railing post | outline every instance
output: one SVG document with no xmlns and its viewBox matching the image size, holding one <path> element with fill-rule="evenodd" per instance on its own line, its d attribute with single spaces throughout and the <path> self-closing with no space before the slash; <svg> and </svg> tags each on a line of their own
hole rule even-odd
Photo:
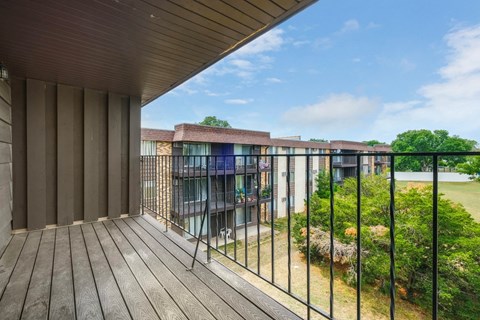
<svg viewBox="0 0 480 320">
<path fill-rule="evenodd" d="M 210 156 L 206 155 L 206 160 L 207 190 L 206 209 L 207 211 L 207 263 L 211 263 L 211 187 L 210 166 Z M 200 235 L 202 231 L 203 230 L 200 230 Z"/>
<path fill-rule="evenodd" d="M 144 207 L 145 203 L 144 194 L 144 189 L 145 173 L 144 160 L 144 156 L 141 155 L 140 158 L 140 162 L 141 172 L 142 176 L 140 189 L 141 193 L 141 212 L 143 216 L 144 214 Z"/>
<path fill-rule="evenodd" d="M 432 224 L 433 224 L 433 247 L 432 272 L 433 270 L 432 279 L 432 319 L 434 320 L 438 319 L 438 155 L 434 155 L 433 159 L 433 218 Z"/>
</svg>

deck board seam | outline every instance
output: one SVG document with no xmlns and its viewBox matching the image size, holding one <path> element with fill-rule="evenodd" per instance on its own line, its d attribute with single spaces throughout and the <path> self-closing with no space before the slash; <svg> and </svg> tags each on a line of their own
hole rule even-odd
<svg viewBox="0 0 480 320">
<path fill-rule="evenodd" d="M 136 274 L 132 269 L 130 265 L 126 260 L 123 254 L 114 238 L 112 236 L 109 230 L 105 224 L 104 222 L 99 222 L 102 224 L 106 231 L 109 236 L 113 242 L 123 260 L 132 274 L 136 282 L 146 297 L 155 313 L 160 320 L 162 318 L 161 317 L 153 304 L 150 297 L 149 296 L 139 281 Z M 151 273 L 150 269 L 149 270 Z"/>
<path fill-rule="evenodd" d="M 95 288 L 99 303 L 101 312 L 102 312 L 102 318 L 105 319 L 105 316 L 101 299 L 100 300 L 100 295 L 97 284 L 97 280 L 96 279 L 93 271 L 93 267 L 91 261 L 89 253 L 85 239 L 83 228 L 79 227 L 83 242 L 85 246 L 86 256 L 87 256 L 93 281 L 95 286 Z"/>
<path fill-rule="evenodd" d="M 246 319 L 242 313 L 238 311 L 230 305 L 228 301 L 227 301 L 219 294 L 214 290 L 197 275 L 196 274 L 192 272 L 192 276 L 193 275 L 207 288 L 213 292 L 223 301 L 237 313 L 241 318 Z M 161 246 L 175 258 L 180 264 L 184 265 L 184 263 L 180 260 L 167 248 L 152 234 L 141 225 L 134 219 L 131 220 L 136 223 L 147 233 Z M 259 307 L 252 303 L 254 305 L 258 308 Z M 227 284 L 227 286 L 231 287 L 231 286 Z M 266 315 L 271 318 L 268 314 Z M 176 245 L 174 241 L 173 243 L 175 245 Z M 190 256 L 188 252 L 186 253 Z M 184 251 L 183 249 L 179 247 L 181 249 Z M 210 270 L 208 271 L 212 273 Z M 160 229 L 159 232 L 161 232 Z"/>
<path fill-rule="evenodd" d="M 9 246 L 13 238 L 13 236 L 11 235 L 9 240 L 7 244 L 5 246 L 0 254 L 0 260 L 3 256 L 3 255 Z"/>
<path fill-rule="evenodd" d="M 205 269 L 207 270 L 214 276 L 221 280 L 226 286 L 230 287 L 241 296 L 243 297 L 253 305 L 257 307 L 260 310 L 268 317 L 275 320 L 275 316 L 268 313 L 267 313 L 261 305 L 259 305 L 253 301 L 247 296 L 245 295 L 236 288 L 228 283 L 221 277 L 207 267 L 205 265 Z M 175 240 L 173 239 L 168 235 L 164 235 L 165 238 L 172 243 L 177 246 L 188 255 L 191 257 L 191 254 L 186 250 L 182 247 L 177 245 Z M 158 230 L 149 220 L 142 217 L 142 219 L 152 226 L 154 228 Z M 254 288 L 258 290 L 259 289 L 247 282 L 250 285 Z M 242 279 L 240 276 L 233 272 L 234 274 Z M 262 294 L 266 294 L 261 291 L 258 291 Z"/>
<path fill-rule="evenodd" d="M 75 288 L 75 279 L 73 266 L 72 249 L 71 242 L 70 229 L 71 228 L 67 227 L 68 233 L 68 243 L 70 255 L 70 266 L 72 277 L 72 288 L 73 293 L 74 309 L 75 319 L 78 319 L 77 312 L 77 305 L 76 301 L 77 301 L 76 297 Z"/>
<path fill-rule="evenodd" d="M 0 295 L 0 302 L 3 298 L 3 296 L 10 281 L 15 269 L 16 269 L 18 262 L 22 252 L 23 252 L 28 236 L 28 234 L 25 238 L 24 242 L 23 242 L 21 250 L 19 252 L 14 265 L 12 269 L 8 278 L 8 280 L 5 284 L 5 286 L 3 289 L 3 290 Z"/>
<path fill-rule="evenodd" d="M 56 241 L 57 235 L 57 230 L 54 231 L 53 248 L 53 253 L 51 273 L 49 299 L 49 304 L 47 310 L 47 319 L 51 318 L 50 317 L 50 311 L 52 295 L 53 281 L 54 268 L 55 260 Z"/>
<path fill-rule="evenodd" d="M 21 318 L 23 314 L 26 300 L 30 286 L 33 274 L 37 260 L 41 242 L 44 234 L 42 230 L 41 232 L 41 236 L 38 243 L 37 249 L 35 254 L 35 258 L 33 264 L 32 270 L 30 275 L 28 284 L 27 289 L 25 292 L 25 296 L 24 296 L 21 310 L 19 318 L 21 319 Z"/>
<path fill-rule="evenodd" d="M 194 298 L 207 310 L 207 312 L 211 314 L 213 318 L 218 319 L 191 291 L 177 276 L 171 269 L 166 266 L 163 262 L 153 251 L 147 243 L 145 243 L 143 239 L 135 233 L 135 232 L 127 223 L 126 225 L 145 245 L 150 251 L 160 262 L 182 285 L 187 291 L 191 293 Z M 169 291 L 165 287 L 153 272 L 144 259 L 139 254 L 139 256 L 155 278 L 165 290 L 170 297 L 185 316 L 188 320 L 188 316 L 180 305 L 176 301 Z M 134 248 L 129 239 L 125 235 L 122 230 L 118 227 L 116 223 L 115 224 L 119 230 L 131 246 Z"/>
<path fill-rule="evenodd" d="M 93 226 L 93 222 L 92 225 L 92 229 L 96 237 L 100 247 L 101 248 L 106 261 L 109 267 L 111 273 L 116 284 L 120 294 L 122 298 L 127 310 L 129 314 L 131 319 L 134 319 L 131 311 L 127 303 L 120 287 L 113 271 L 109 260 L 108 259 L 102 244 L 96 230 Z"/>
</svg>

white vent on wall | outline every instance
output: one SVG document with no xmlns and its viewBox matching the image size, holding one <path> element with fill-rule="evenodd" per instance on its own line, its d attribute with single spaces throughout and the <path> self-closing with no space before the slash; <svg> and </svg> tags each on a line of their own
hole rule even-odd
<svg viewBox="0 0 480 320">
<path fill-rule="evenodd" d="M 286 197 L 282 197 L 281 201 L 284 202 L 286 202 L 287 198 Z"/>
<path fill-rule="evenodd" d="M 282 177 L 286 177 L 287 173 L 288 172 L 282 172 Z"/>
<path fill-rule="evenodd" d="M 317 174 L 318 171 L 317 170 L 313 170 L 313 174 Z"/>
</svg>

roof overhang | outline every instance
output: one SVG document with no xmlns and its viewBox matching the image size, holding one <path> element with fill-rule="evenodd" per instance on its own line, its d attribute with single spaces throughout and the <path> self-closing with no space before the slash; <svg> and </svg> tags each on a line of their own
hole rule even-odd
<svg viewBox="0 0 480 320">
<path fill-rule="evenodd" d="M 173 1 L 159 0 L 48 0 L 44 1 L 17 0 L 0 2 L 0 61 L 6 64 L 12 77 L 38 79 L 137 96 L 141 96 L 143 105 L 174 88 L 232 52 L 311 4 L 317 0 L 271 0 L 251 1 L 229 0 L 218 1 L 210 0 L 177 0 Z"/>
</svg>

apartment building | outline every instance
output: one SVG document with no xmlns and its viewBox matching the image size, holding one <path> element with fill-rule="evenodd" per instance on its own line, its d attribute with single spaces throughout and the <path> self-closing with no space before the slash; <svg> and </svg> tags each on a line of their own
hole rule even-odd
<svg viewBox="0 0 480 320">
<path fill-rule="evenodd" d="M 365 175 L 384 172 L 389 164 L 386 158 L 377 154 L 390 151 L 389 145 L 369 146 L 361 142 L 337 140 L 326 142 L 302 141 L 300 136 L 277 138 L 271 138 L 268 132 L 204 126 L 193 124 L 179 124 L 172 130 L 142 129 L 142 155 L 166 156 L 157 159 L 160 171 L 155 174 L 145 173 L 154 179 L 144 179 L 143 191 L 148 193 L 145 201 L 149 201 L 148 192 L 151 188 L 161 188 L 164 192 L 162 201 L 173 218 L 188 230 L 195 234 L 200 232 L 201 219 L 209 194 L 211 203 L 211 229 L 220 232 L 229 232 L 230 238 L 234 239 L 238 229 L 274 218 L 287 216 L 288 212 L 303 212 L 305 208 L 305 200 L 316 188 L 315 176 L 322 170 L 327 170 L 331 158 L 335 183 L 342 183 L 345 178 L 357 176 L 357 157 L 343 154 L 360 153 L 361 171 Z M 210 179 L 210 193 L 207 189 L 207 179 Z M 206 223 L 201 231 L 206 234 Z M 150 201 L 158 201 L 161 199 L 150 199 Z M 210 156 L 208 164 L 206 156 Z"/>
<path fill-rule="evenodd" d="M 170 216 L 193 234 L 207 234 L 207 224 L 200 230 L 202 217 L 205 210 L 207 196 L 210 195 L 211 211 L 210 228 L 232 239 L 236 238 L 236 231 L 246 225 L 257 224 L 258 209 L 269 201 L 271 188 L 268 184 L 267 175 L 269 164 L 265 153 L 270 143 L 270 132 L 211 127 L 191 124 L 178 124 L 173 131 L 148 129 L 142 130 L 142 155 L 173 156 L 171 157 L 159 157 L 161 172 L 155 175 L 151 175 L 154 179 L 144 181 L 144 190 L 160 184 L 166 185 L 168 204 Z"/>
<path fill-rule="evenodd" d="M 274 197 L 273 208 L 275 217 L 283 217 L 287 215 L 287 211 L 294 212 L 303 212 L 307 195 L 307 178 L 310 195 L 316 187 L 315 177 L 321 170 L 325 170 L 329 164 L 329 158 L 325 155 L 330 153 L 330 144 L 317 142 L 306 141 L 302 141 L 300 136 L 290 137 L 271 139 L 271 146 L 269 149 L 269 154 L 282 156 L 274 157 L 273 173 L 274 177 L 273 192 Z M 308 158 L 308 164 L 306 155 L 311 155 Z"/>
</svg>

